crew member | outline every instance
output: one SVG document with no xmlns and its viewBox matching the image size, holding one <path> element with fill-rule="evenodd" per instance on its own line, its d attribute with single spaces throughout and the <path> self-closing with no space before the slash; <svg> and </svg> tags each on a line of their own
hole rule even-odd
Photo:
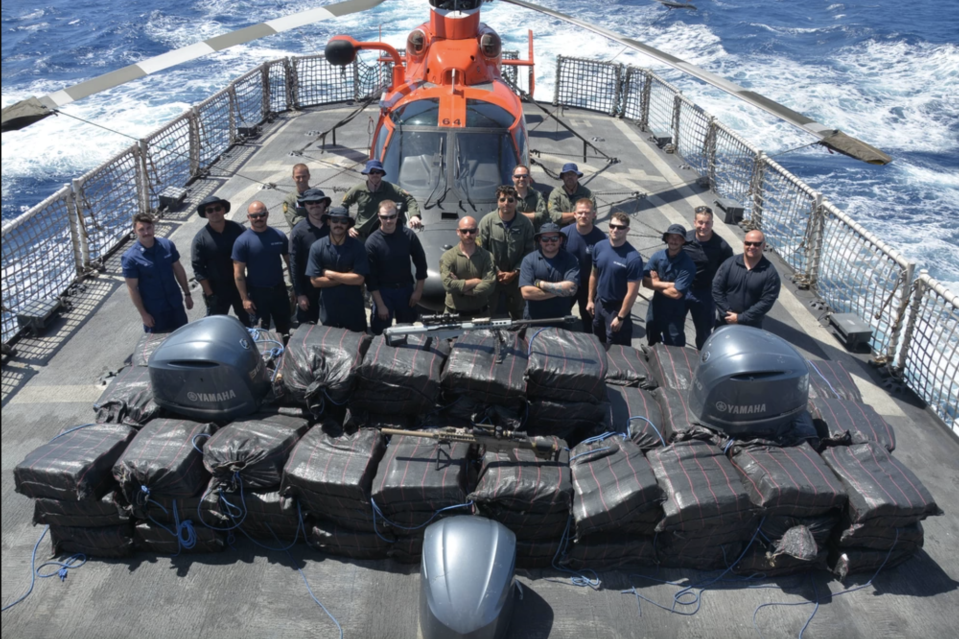
<svg viewBox="0 0 959 639">
<path fill-rule="evenodd" d="M 593 254 L 593 267 L 589 282 L 589 299 L 586 310 L 593 316 L 593 330 L 602 343 L 609 345 L 613 344 L 630 345 L 633 331 L 631 312 L 637 296 L 643 273 L 643 261 L 639 253 L 627 240 L 630 218 L 620 210 L 611 214 L 609 225 L 609 240 L 595 243 Z"/>
<path fill-rule="evenodd" d="M 551 221 L 562 226 L 566 226 L 575 222 L 575 203 L 584 198 L 591 199 L 595 211 L 596 203 L 590 190 L 578 182 L 583 175 L 575 163 L 565 163 L 561 171 L 560 176 L 562 184 L 553 189 L 548 200 L 548 210 Z"/>
<path fill-rule="evenodd" d="M 396 323 L 414 323 L 418 317 L 417 306 L 422 296 L 428 268 L 424 250 L 415 232 L 408 228 L 399 226 L 397 204 L 390 200 L 384 200 L 380 205 L 378 213 L 380 228 L 372 233 L 366 241 L 366 248 L 370 270 L 366 285 L 373 299 L 371 318 L 372 332 L 378 335 L 396 319 Z M 415 269 L 415 275 L 410 271 L 411 261 Z"/>
<path fill-rule="evenodd" d="M 444 253 L 440 261 L 440 274 L 446 294 L 445 311 L 449 314 L 456 314 L 463 320 L 486 316 L 489 312 L 488 299 L 495 289 L 496 281 L 496 273 L 491 253 L 475 243 L 479 226 L 474 218 L 467 216 L 458 221 L 457 233 L 460 240 L 458 244 Z"/>
<path fill-rule="evenodd" d="M 284 278 L 283 263 L 290 269 L 289 246 L 287 237 L 283 232 L 268 226 L 268 209 L 261 201 L 254 201 L 249 205 L 247 216 L 251 226 L 235 242 L 232 255 L 235 281 L 245 310 L 250 316 L 252 324 L 269 329 L 271 320 L 277 332 L 284 335 L 289 333 L 291 325 L 291 304 L 292 293 L 288 293 Z"/>
<path fill-rule="evenodd" d="M 779 295 L 781 287 L 780 277 L 774 266 L 763 254 L 765 243 L 764 234 L 758 230 L 747 232 L 744 239 L 744 253 L 727 259 L 719 268 L 713 281 L 712 294 L 717 310 L 717 325 L 730 324 L 739 324 L 761 328 L 765 316 L 772 308 Z"/>
<path fill-rule="evenodd" d="M 351 188 L 343 197 L 342 206 L 348 209 L 355 203 L 358 207 L 354 225 L 349 231 L 350 236 L 364 241 L 378 226 L 378 211 L 380 203 L 386 200 L 394 201 L 404 219 L 408 219 L 410 228 L 419 229 L 423 226 L 417 202 L 410 193 L 383 179 L 386 174 L 381 162 L 377 160 L 369 160 L 361 174 L 368 176 L 366 181 Z"/>
<path fill-rule="evenodd" d="M 299 163 L 293 166 L 292 176 L 296 189 L 294 192 L 288 194 L 283 201 L 283 213 L 290 229 L 292 230 L 298 222 L 304 218 L 307 214 L 305 210 L 300 203 L 299 199 L 302 194 L 310 188 L 309 182 L 311 177 L 308 165 Z"/>
<path fill-rule="evenodd" d="M 324 222 L 330 226 L 330 234 L 314 243 L 310 250 L 306 274 L 310 278 L 312 285 L 321 291 L 320 318 L 323 325 L 347 329 L 358 332 L 365 332 L 367 327 L 363 293 L 363 285 L 370 272 L 367 254 L 362 242 L 349 236 L 348 231 L 355 222 L 344 207 L 332 207 L 324 217 Z"/>
<path fill-rule="evenodd" d="M 667 244 L 667 248 L 659 251 L 652 256 L 645 269 L 643 283 L 645 287 L 654 291 L 653 298 L 648 307 L 647 314 L 647 339 L 650 346 L 662 342 L 667 345 L 684 346 L 686 342 L 684 325 L 685 319 L 685 297 L 692 283 L 696 269 L 694 262 L 683 249 L 687 235 L 686 229 L 680 224 L 671 224 L 661 238 Z"/>
<path fill-rule="evenodd" d="M 173 242 L 167 239 L 155 237 L 153 217 L 145 213 L 137 213 L 133 219 L 134 230 L 137 237 L 136 243 L 124 253 L 121 259 L 122 270 L 132 302 L 140 315 L 145 333 L 164 333 L 174 331 L 188 322 L 184 306 L 184 297 L 186 301 L 186 309 L 193 309 L 193 303 L 185 271 L 179 260 L 180 256 Z"/>
<path fill-rule="evenodd" d="M 244 228 L 236 222 L 225 219 L 231 208 L 230 201 L 211 195 L 200 202 L 196 209 L 199 216 L 207 219 L 207 224 L 197 232 L 193 240 L 191 249 L 194 277 L 201 287 L 206 308 L 206 316 L 217 315 L 227 315 L 231 306 L 243 325 L 249 326 L 249 315 L 244 309 L 234 278 L 232 252 L 236 240 L 244 232 Z"/>
<path fill-rule="evenodd" d="M 491 253 L 497 270 L 497 281 L 496 288 L 490 300 L 490 314 L 508 313 L 512 320 L 521 319 L 526 304 L 519 290 L 519 271 L 523 258 L 534 250 L 534 232 L 532 223 L 524 216 L 516 214 L 516 191 L 511 185 L 497 186 L 497 210 L 489 213 L 479 223 L 479 236 L 477 242 Z"/>
<path fill-rule="evenodd" d="M 307 217 L 297 223 L 290 234 L 290 259 L 294 288 L 297 304 L 296 316 L 299 323 L 316 323 L 319 319 L 319 290 L 313 286 L 306 272 L 310 249 L 315 242 L 329 234 L 329 228 L 323 220 L 331 201 L 321 189 L 306 189 L 297 202 L 307 211 Z"/>
<path fill-rule="evenodd" d="M 592 315 L 587 309 L 589 301 L 589 289 L 588 285 L 593 263 L 593 252 L 596 244 L 607 239 L 607 235 L 594 225 L 596 214 L 592 199 L 582 198 L 575 203 L 575 216 L 576 224 L 565 227 L 561 230 L 566 237 L 564 246 L 565 250 L 578 259 L 580 266 L 580 285 L 575 296 L 570 299 L 570 311 L 574 303 L 578 302 L 583 331 L 587 333 L 592 333 Z"/>
<path fill-rule="evenodd" d="M 513 170 L 512 177 L 517 199 L 517 210 L 533 223 L 534 232 L 538 232 L 543 223 L 549 221 L 549 217 L 545 198 L 540 191 L 531 187 L 532 179 L 529 168 L 525 165 L 519 164 Z"/>
<path fill-rule="evenodd" d="M 522 297 L 526 300 L 524 319 L 540 319 L 561 318 L 567 315 L 570 307 L 569 300 L 575 298 L 580 282 L 580 266 L 577 258 L 566 251 L 563 246 L 566 236 L 562 234 L 560 227 L 552 222 L 546 222 L 534 237 L 539 249 L 525 256 L 522 261 L 519 282 Z M 554 326 L 563 327 L 565 322 L 558 322 Z"/>
<path fill-rule="evenodd" d="M 715 307 L 712 296 L 712 283 L 719 266 L 733 255 L 733 251 L 727 242 L 713 232 L 713 212 L 709 206 L 699 206 L 694 211 L 694 230 L 688 233 L 686 244 L 683 248 L 693 261 L 696 269 L 696 273 L 692 284 L 685 297 L 686 312 L 691 315 L 696 331 L 696 349 L 700 350 L 712 331 L 715 321 Z"/>
</svg>

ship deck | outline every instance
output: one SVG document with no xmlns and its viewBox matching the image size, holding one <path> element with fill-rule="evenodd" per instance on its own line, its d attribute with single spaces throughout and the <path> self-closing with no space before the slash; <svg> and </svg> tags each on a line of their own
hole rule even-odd
<svg viewBox="0 0 959 639">
<path fill-rule="evenodd" d="M 805 637 L 952 637 L 959 622 L 959 510 L 959 440 L 908 391 L 887 392 L 867 356 L 849 354 L 818 320 L 811 294 L 788 283 L 789 267 L 769 253 L 784 279 L 783 291 L 765 326 L 809 357 L 842 361 L 853 375 L 865 399 L 897 430 L 896 456 L 919 476 L 946 514 L 925 521 L 925 548 L 916 558 L 882 572 L 865 588 L 839 597 L 835 593 L 867 583 L 872 575 L 854 575 L 843 583 L 823 572 L 752 582 L 717 581 L 702 596 L 702 608 L 693 616 L 680 616 L 658 608 L 620 591 L 631 588 L 669 608 L 678 589 L 655 580 L 706 583 L 719 573 L 647 568 L 642 579 L 622 572 L 602 572 L 600 590 L 570 586 L 567 575 L 550 570 L 518 571 L 525 595 L 517 604 L 508 636 L 527 639 L 543 637 L 757 637 L 752 621 L 757 606 L 775 601 L 809 605 L 759 609 L 755 619 L 765 637 L 797 636 L 818 599 L 819 609 Z M 418 637 L 419 567 L 384 561 L 353 561 L 326 556 L 301 543 L 288 553 L 267 551 L 239 538 L 234 547 L 216 555 L 137 555 L 126 561 L 92 559 L 65 580 L 39 579 L 30 597 L 2 615 L 2 633 L 8 637 L 337 637 L 336 627 L 312 600 L 296 568 L 302 569 L 315 595 L 338 620 L 348 638 Z M 86 280 L 70 297 L 71 305 L 42 336 L 21 339 L 2 368 L 2 590 L 5 605 L 29 587 L 31 552 L 43 528 L 32 525 L 32 500 L 14 492 L 13 469 L 27 453 L 65 429 L 92 420 L 92 405 L 104 389 L 98 379 L 126 363 L 142 329 L 123 284 L 117 252 L 99 277 Z M 609 164 L 592 149 L 584 161 L 582 141 L 529 106 L 530 146 L 535 153 L 534 180 L 546 189 L 556 184 L 543 167 L 557 173 L 564 161 L 578 162 L 599 202 L 598 223 L 604 230 L 612 209 L 623 209 L 634 218 L 629 239 L 645 258 L 663 247 L 659 237 L 668 224 L 678 222 L 691 229 L 692 209 L 716 199 L 678 157 L 664 152 L 629 122 L 570 108 L 561 117 L 619 163 Z M 279 115 L 256 139 L 232 148 L 207 177 L 191 184 L 187 203 L 177 212 L 166 213 L 157 231 L 175 240 L 188 272 L 190 240 L 204 222 L 193 213 L 195 203 L 213 192 L 233 202 L 232 218 L 244 223 L 248 202 L 259 198 L 271 208 L 270 224 L 286 230 L 279 203 L 292 188 L 291 165 L 301 161 L 311 166 L 312 184 L 338 200 L 348 187 L 358 182 L 369 141 L 368 115 L 376 116 L 373 106 L 336 133 L 338 145 L 312 146 L 299 158 L 289 154 L 352 111 L 353 106 L 342 104 Z M 722 223 L 719 211 L 714 230 L 741 253 L 742 229 Z M 645 290 L 633 310 L 635 346 L 644 343 Z M 36 555 L 38 564 L 50 554 L 46 539 Z M 203 316 L 199 297 L 190 319 Z M 261 189 L 261 183 L 276 183 L 279 189 Z M 693 326 L 687 322 L 687 336 L 692 344 Z"/>
</svg>

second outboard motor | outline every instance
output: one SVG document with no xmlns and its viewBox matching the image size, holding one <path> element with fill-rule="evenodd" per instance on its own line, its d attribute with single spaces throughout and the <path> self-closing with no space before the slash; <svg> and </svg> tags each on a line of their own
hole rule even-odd
<svg viewBox="0 0 959 639">
<path fill-rule="evenodd" d="M 219 315 L 204 318 L 188 324 L 175 331 L 157 348 L 148 361 L 151 383 L 156 404 L 185 417 L 206 421 L 229 421 L 255 412 L 268 391 L 270 383 L 266 367 L 247 329 L 234 317 Z"/>
<path fill-rule="evenodd" d="M 694 377 L 688 398 L 690 410 L 699 422 L 722 431 L 733 437 L 746 438 L 775 435 L 788 427 L 807 406 L 809 378 L 804 358 L 786 340 L 761 329 L 744 326 L 728 326 L 719 329 L 707 340 L 700 353 L 700 362 Z"/>
<path fill-rule="evenodd" d="M 421 570 L 420 625 L 424 639 L 494 639 L 503 636 L 509 624 L 514 602 L 514 574 L 516 551 L 516 535 L 500 523 L 477 516 L 457 516 L 438 521 L 426 529 L 423 544 Z"/>
</svg>

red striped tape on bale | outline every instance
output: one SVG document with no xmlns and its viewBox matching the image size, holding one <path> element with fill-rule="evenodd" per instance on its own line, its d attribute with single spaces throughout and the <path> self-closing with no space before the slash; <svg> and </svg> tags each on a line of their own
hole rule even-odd
<svg viewBox="0 0 959 639">
<path fill-rule="evenodd" d="M 642 385 L 649 388 L 650 382 L 654 387 L 656 383 L 650 372 L 645 353 L 641 350 L 626 345 L 609 345 L 607 352 L 608 368 L 605 380 L 607 384 L 633 387 Z"/>
<path fill-rule="evenodd" d="M 810 398 L 824 397 L 859 402 L 863 401 L 861 394 L 850 374 L 841 362 L 828 360 L 806 360 L 806 364 L 809 374 L 809 392 Z"/>
<path fill-rule="evenodd" d="M 297 443 L 285 466 L 281 490 L 283 496 L 299 498 L 303 507 L 308 510 L 315 510 L 310 495 L 340 500 L 354 508 L 367 506 L 370 502 L 371 490 L 378 466 L 386 450 L 385 437 L 376 429 L 361 429 L 357 433 L 333 437 L 318 426 L 309 430 Z M 323 511 L 326 504 L 318 504 L 318 510 Z"/>
<path fill-rule="evenodd" d="M 508 451 L 485 451 L 475 490 L 469 495 L 469 499 L 481 507 L 488 505 L 520 512 L 553 513 L 569 513 L 573 492 L 569 464 L 569 452 L 562 440 L 556 440 L 560 451 L 558 460 L 541 460 L 531 450 L 516 448 Z"/>
<path fill-rule="evenodd" d="M 278 367 L 282 388 L 274 389 L 278 396 L 283 396 L 292 404 L 307 408 L 315 414 L 321 414 L 327 399 L 338 405 L 346 402 L 353 391 L 356 379 L 356 370 L 362 361 L 372 339 L 367 334 L 354 332 L 343 329 L 303 323 L 293 331 L 283 353 Z"/>
<path fill-rule="evenodd" d="M 443 443 L 426 438 L 405 436 L 393 436 L 373 480 L 372 497 L 385 514 L 388 509 L 431 511 L 467 502 L 468 458 L 470 445 L 461 442 Z"/>
<path fill-rule="evenodd" d="M 608 359 L 604 348 L 595 335 L 571 332 L 564 329 L 549 328 L 537 330 L 530 338 L 530 355 L 526 373 L 528 400 L 543 400 L 576 403 L 601 403 L 606 401 L 605 377 L 608 370 Z"/>
<path fill-rule="evenodd" d="M 607 389 L 610 431 L 621 433 L 627 433 L 632 441 L 645 451 L 668 444 L 672 438 L 673 432 L 663 418 L 663 413 L 655 396 L 649 391 L 638 388 L 610 385 Z"/>
<path fill-rule="evenodd" d="M 106 558 L 126 558 L 133 554 L 134 549 L 133 528 L 130 522 L 115 526 L 99 527 L 92 527 L 50 526 L 50 535 L 53 555 L 64 554 L 83 553 L 89 557 Z"/>
<path fill-rule="evenodd" d="M 95 421 L 99 423 L 116 423 L 139 427 L 161 415 L 162 410 L 155 402 L 148 367 L 134 366 L 122 369 L 110 382 L 93 407 L 96 414 Z"/>
<path fill-rule="evenodd" d="M 350 407 L 369 411 L 417 416 L 433 409 L 440 394 L 440 375 L 444 364 L 450 352 L 450 342 L 420 335 L 409 335 L 402 343 L 391 347 L 384 336 L 375 336 L 357 371 L 357 384 L 350 401 Z"/>
<path fill-rule="evenodd" d="M 118 494 L 114 491 L 110 491 L 98 500 L 64 500 L 45 498 L 38 498 L 34 500 L 34 510 L 33 523 L 60 526 L 87 527 L 98 527 L 122 525 L 129 521 L 129 513 L 121 508 L 116 499 Z"/>
<path fill-rule="evenodd" d="M 809 399 L 809 409 L 819 435 L 826 445 L 841 445 L 856 444 L 872 441 L 880 444 L 889 452 L 893 452 L 897 444 L 893 428 L 868 404 L 841 399 L 819 397 Z"/>
<path fill-rule="evenodd" d="M 659 343 L 651 347 L 650 358 L 650 370 L 653 376 L 660 386 L 665 386 L 671 389 L 685 392 L 692 388 L 692 381 L 699 364 L 699 352 L 690 348 L 675 346 L 670 346 Z"/>
<path fill-rule="evenodd" d="M 528 344 L 520 333 L 501 330 L 484 330 L 466 332 L 454 342 L 445 368 L 441 376 L 441 386 L 453 397 L 463 395 L 475 402 L 511 406 L 522 405 L 525 399 L 526 385 L 525 375 L 528 361 Z"/>
</svg>

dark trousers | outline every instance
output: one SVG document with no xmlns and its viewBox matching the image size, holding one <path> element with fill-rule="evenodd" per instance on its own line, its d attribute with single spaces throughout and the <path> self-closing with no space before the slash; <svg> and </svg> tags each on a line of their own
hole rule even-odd
<svg viewBox="0 0 959 639">
<path fill-rule="evenodd" d="M 622 301 L 607 301 L 597 300 L 595 304 L 595 314 L 592 320 L 592 326 L 593 332 L 603 344 L 608 345 L 616 344 L 630 346 L 633 330 L 633 324 L 630 316 L 626 317 L 619 330 L 615 332 L 611 330 L 611 323 L 617 316 L 622 307 Z"/>
<path fill-rule="evenodd" d="M 238 292 L 234 286 L 232 290 L 228 287 L 221 289 L 213 286 L 213 293 L 209 296 L 203 295 L 203 300 L 206 307 L 206 316 L 219 315 L 228 315 L 231 308 L 243 325 L 248 327 L 251 325 L 249 315 L 245 310 Z"/>
<path fill-rule="evenodd" d="M 270 328 L 271 320 L 276 332 L 283 334 L 289 334 L 291 327 L 291 319 L 290 298 L 285 284 L 281 284 L 274 287 L 250 287 L 249 296 L 256 308 L 255 315 L 251 315 L 251 321 L 253 325 L 268 329 Z"/>
<path fill-rule="evenodd" d="M 154 318 L 154 326 L 150 327 L 144 326 L 144 333 L 166 333 L 171 332 L 187 324 L 188 320 L 185 309 L 182 302 L 174 306 L 167 305 L 162 309 L 154 310 L 146 307 L 147 312 Z"/>
<path fill-rule="evenodd" d="M 715 322 L 715 306 L 710 289 L 696 289 L 686 292 L 685 307 L 687 314 L 691 315 L 696 331 L 696 349 L 700 351 L 711 333 Z"/>
<path fill-rule="evenodd" d="M 315 324 L 319 322 L 320 308 L 320 294 L 319 289 L 314 288 L 306 292 L 306 296 L 309 301 L 309 308 L 304 312 L 297 304 L 296 311 L 296 319 L 299 324 L 311 323 Z"/>
<path fill-rule="evenodd" d="M 588 283 L 585 288 L 581 286 L 577 291 L 577 295 L 570 300 L 570 312 L 578 302 L 580 316 L 582 319 L 583 332 L 589 334 L 593 333 L 593 315 L 586 310 L 589 298 Z"/>
<path fill-rule="evenodd" d="M 417 308 L 409 306 L 409 302 L 414 290 L 413 285 L 408 285 L 398 288 L 380 288 L 379 293 L 389 314 L 389 319 L 384 321 L 379 318 L 377 305 L 374 298 L 371 315 L 371 329 L 374 334 L 381 335 L 384 329 L 392 325 L 394 320 L 399 324 L 413 324 L 418 318 Z"/>
<path fill-rule="evenodd" d="M 676 346 L 685 346 L 686 342 L 684 325 L 685 321 L 685 307 L 682 301 L 668 300 L 674 304 L 659 302 L 654 295 L 654 300 L 650 303 L 647 313 L 647 339 L 650 346 L 661 342 L 667 345 Z"/>
<path fill-rule="evenodd" d="M 490 315 L 494 317 L 498 316 L 504 316 L 508 314 L 511 319 L 515 321 L 523 318 L 525 307 L 525 301 L 520 293 L 519 278 L 516 278 L 512 283 L 504 285 L 497 282 L 495 288 L 490 297 Z"/>
</svg>

